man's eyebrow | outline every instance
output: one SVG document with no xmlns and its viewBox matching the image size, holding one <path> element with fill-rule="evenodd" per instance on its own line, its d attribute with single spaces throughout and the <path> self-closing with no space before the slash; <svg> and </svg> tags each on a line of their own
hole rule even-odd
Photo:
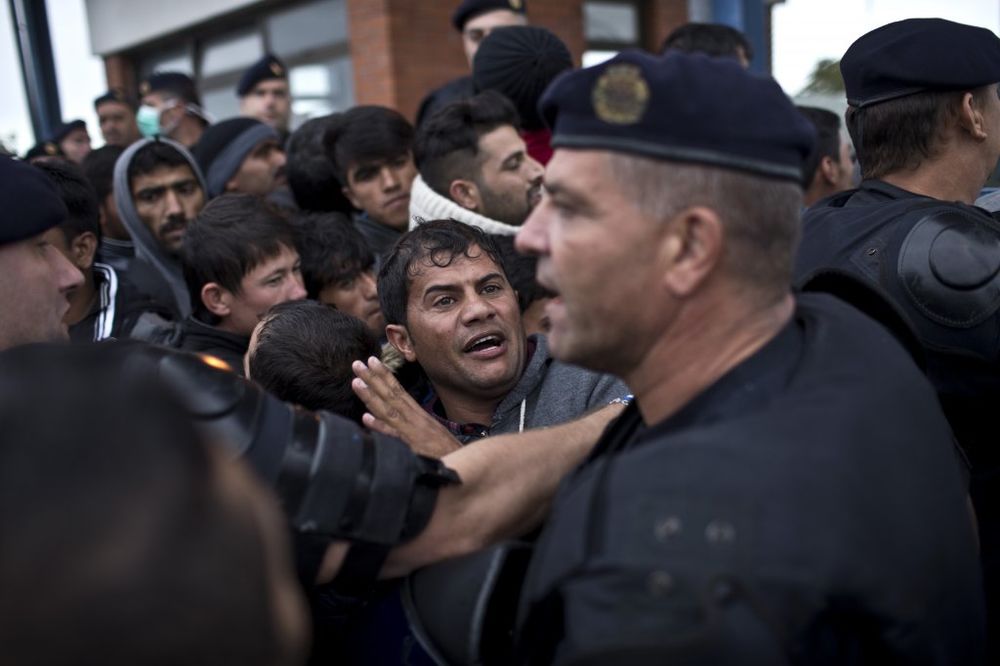
<svg viewBox="0 0 1000 666">
<path fill-rule="evenodd" d="M 433 293 L 442 292 L 453 292 L 459 289 L 459 286 L 455 283 L 439 283 L 435 284 L 432 284 L 425 288 L 423 292 L 423 298 Z"/>
<path fill-rule="evenodd" d="M 499 272 L 493 272 L 477 280 L 477 286 L 481 285 L 493 280 L 499 279 L 503 279 L 503 275 Z"/>
</svg>

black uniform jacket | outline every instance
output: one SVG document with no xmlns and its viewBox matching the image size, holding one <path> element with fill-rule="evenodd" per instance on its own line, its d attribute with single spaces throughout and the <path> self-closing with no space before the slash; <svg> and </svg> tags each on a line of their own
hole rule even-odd
<svg viewBox="0 0 1000 666">
<path fill-rule="evenodd" d="M 646 426 L 634 404 L 606 432 L 589 461 L 563 484 L 533 557 L 520 601 L 519 648 L 522 663 L 627 664 L 975 664 L 982 659 L 985 619 L 976 544 L 952 436 L 932 389 L 909 357 L 885 329 L 831 295 L 798 295 L 795 318 L 772 340 L 664 422 Z"/>
</svg>

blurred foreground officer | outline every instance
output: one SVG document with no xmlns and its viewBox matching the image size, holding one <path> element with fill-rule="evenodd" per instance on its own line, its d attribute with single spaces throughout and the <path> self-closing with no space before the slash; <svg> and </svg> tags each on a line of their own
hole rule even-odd
<svg viewBox="0 0 1000 666">
<path fill-rule="evenodd" d="M 0 157 L 0 289 L 0 350 L 28 343 L 68 339 L 68 333 L 64 318 L 70 307 L 68 294 L 83 283 L 83 275 L 57 248 L 56 241 L 60 241 L 62 232 L 58 227 L 68 220 L 68 212 L 55 188 L 43 173 L 31 166 L 5 157 Z"/>
<path fill-rule="evenodd" d="M 0 526 L 5 542 L 0 554 L 0 640 L 5 665 L 13 666 L 99 663 L 106 666 L 192 664 L 233 664 L 264 666 L 293 666 L 303 663 L 308 628 L 304 605 L 290 562 L 286 529 L 276 502 L 243 465 L 196 433 L 193 422 L 167 391 L 148 381 L 128 378 L 127 351 L 117 345 L 80 346 L 33 345 L 0 353 Z"/>
<path fill-rule="evenodd" d="M 540 102 L 557 148 L 545 175 L 546 196 L 517 236 L 518 249 L 539 255 L 539 283 L 559 294 L 548 306 L 551 351 L 559 360 L 619 375 L 635 393 L 635 401 L 605 433 L 588 460 L 561 488 L 535 552 L 521 596 L 518 641 L 522 663 L 715 664 L 978 663 L 984 643 L 984 611 L 973 527 L 949 430 L 932 390 L 901 346 L 881 326 L 827 294 L 792 295 L 788 288 L 799 221 L 801 166 L 813 143 L 813 131 L 772 79 L 748 74 L 734 61 L 677 53 L 658 58 L 634 52 L 560 78 Z"/>
<path fill-rule="evenodd" d="M 849 105 L 845 119 L 857 150 L 864 180 L 858 188 L 826 200 L 805 213 L 803 238 L 795 270 L 800 280 L 828 267 L 847 271 L 882 289 L 908 317 L 926 353 L 928 373 L 956 435 L 972 466 L 971 493 L 979 521 L 993 643 L 1000 637 L 1000 472 L 1000 430 L 996 418 L 1000 385 L 1000 223 L 973 203 L 1000 158 L 1000 39 L 989 30 L 936 19 L 911 19 L 883 26 L 857 39 L 841 60 Z"/>
</svg>

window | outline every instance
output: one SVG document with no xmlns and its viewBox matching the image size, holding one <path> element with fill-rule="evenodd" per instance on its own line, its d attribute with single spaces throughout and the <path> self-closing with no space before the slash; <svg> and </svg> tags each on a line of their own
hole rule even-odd
<svg viewBox="0 0 1000 666">
<path fill-rule="evenodd" d="M 275 11 L 270 4 L 271 11 L 233 17 L 188 31 L 183 38 L 141 55 L 137 60 L 140 78 L 156 71 L 172 70 L 192 74 L 197 83 L 205 109 L 219 120 L 239 115 L 239 100 L 234 90 L 244 70 L 268 51 L 284 61 L 289 70 L 289 81 L 292 98 L 292 129 L 311 118 L 347 108 L 354 104 L 353 75 L 349 51 L 346 7 L 345 0 L 312 0 Z"/>
<path fill-rule="evenodd" d="M 583 3 L 584 21 L 584 33 L 587 44 L 582 60 L 583 67 L 591 66 L 609 59 L 622 50 L 639 46 L 641 42 L 638 1 L 623 1 L 605 0 L 603 1 L 588 1 Z"/>
</svg>

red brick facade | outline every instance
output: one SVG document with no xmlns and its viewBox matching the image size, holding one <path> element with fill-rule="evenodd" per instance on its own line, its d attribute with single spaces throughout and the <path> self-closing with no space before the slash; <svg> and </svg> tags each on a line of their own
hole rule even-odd
<svg viewBox="0 0 1000 666">
<path fill-rule="evenodd" d="M 450 16 L 457 2 L 438 0 L 432 2 L 409 0 L 347 0 L 356 102 L 360 104 L 380 104 L 395 107 L 412 120 L 421 100 L 428 91 L 452 79 L 469 73 L 459 34 L 451 27 Z M 583 17 L 583 0 L 535 0 L 527 4 L 530 23 L 550 29 L 566 43 L 578 65 L 585 48 Z M 644 47 L 655 50 L 673 28 L 687 20 L 687 0 L 647 0 L 642 3 L 641 21 Z"/>
</svg>

